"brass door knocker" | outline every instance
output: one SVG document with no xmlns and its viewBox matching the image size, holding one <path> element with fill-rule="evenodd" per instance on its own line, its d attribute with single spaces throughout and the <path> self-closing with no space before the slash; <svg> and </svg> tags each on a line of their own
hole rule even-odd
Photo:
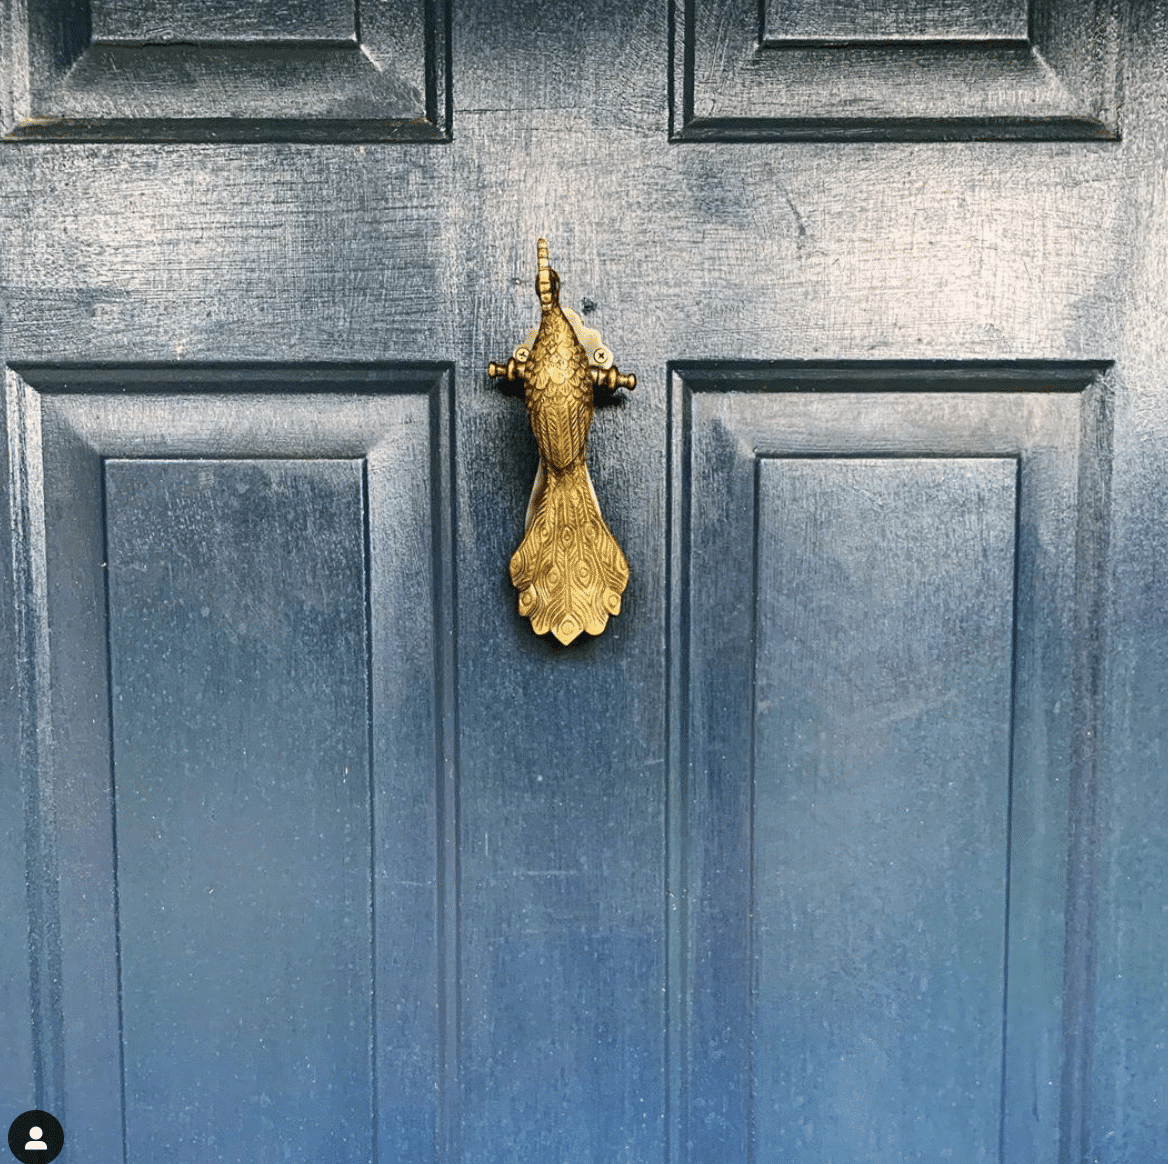
<svg viewBox="0 0 1168 1164">
<path fill-rule="evenodd" d="M 593 391 L 636 387 L 635 374 L 621 375 L 596 330 L 586 327 L 575 313 L 559 304 L 559 276 L 550 268 L 547 240 L 539 239 L 536 290 L 543 311 L 538 327 L 530 332 L 505 365 L 490 363 L 488 376 L 523 382 L 526 407 L 540 453 L 539 467 L 528 506 L 524 538 L 510 561 L 510 576 L 519 593 L 519 614 L 530 619 L 535 634 L 551 633 L 566 646 L 584 631 L 596 636 L 605 629 L 609 616 L 619 614 L 630 571 L 624 555 L 602 516 L 586 463 L 588 437 L 593 415 Z"/>
</svg>

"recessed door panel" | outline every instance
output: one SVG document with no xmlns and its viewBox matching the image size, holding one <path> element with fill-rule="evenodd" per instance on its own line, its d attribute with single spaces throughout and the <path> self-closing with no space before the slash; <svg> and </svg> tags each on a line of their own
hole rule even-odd
<svg viewBox="0 0 1168 1164">
<path fill-rule="evenodd" d="M 682 705 L 671 820 L 674 1045 L 677 1136 L 685 1160 L 781 1161 L 890 1160 L 943 1151 L 971 1160 L 1054 1161 L 1057 1150 L 1068 1015 L 1077 1009 L 1088 945 L 1078 938 L 1070 823 L 1090 789 L 1090 755 L 1072 744 L 1091 703 L 1075 627 L 1096 615 L 1097 516 L 1102 502 L 1088 448 L 1098 448 L 1099 393 L 1091 366 L 872 365 L 683 368 L 675 373 L 675 519 Z"/>
<path fill-rule="evenodd" d="M 317 1154 L 431 1160 L 444 1125 L 445 1065 L 456 1042 L 452 963 L 457 922 L 449 863 L 454 790 L 445 760 L 450 506 L 447 383 L 441 369 L 252 367 L 206 369 L 28 369 L 10 379 L 10 415 L 21 423 L 27 520 L 22 523 L 21 582 L 38 631 L 25 674 L 43 746 L 31 785 L 29 880 L 60 886 L 34 914 L 34 974 L 53 985 L 33 1001 L 33 1036 L 53 1051 L 41 1070 L 46 1106 L 63 1112 L 73 1146 L 84 1158 L 274 1160 L 293 1142 Z"/>
</svg>

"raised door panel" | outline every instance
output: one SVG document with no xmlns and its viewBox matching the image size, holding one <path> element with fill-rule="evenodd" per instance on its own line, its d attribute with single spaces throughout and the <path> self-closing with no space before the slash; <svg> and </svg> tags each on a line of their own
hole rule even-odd
<svg viewBox="0 0 1168 1164">
<path fill-rule="evenodd" d="M 319 1155 L 331 1145 L 361 1160 L 371 1154 L 373 1090 L 371 810 L 362 460 L 106 458 L 102 475 L 105 526 L 118 932 L 127 1158 L 181 1158 L 193 1141 L 220 1155 L 244 1144 L 257 1154 L 268 1137 L 291 1138 Z M 259 1101 L 240 1103 L 240 1084 Z"/>
<path fill-rule="evenodd" d="M 9 412 L 25 502 L 20 581 L 38 631 L 20 683 L 37 720 L 28 780 L 29 884 L 49 887 L 34 898 L 34 1041 L 48 1050 L 35 1083 L 47 1106 L 64 1115 L 72 1148 L 86 1159 L 282 1159 L 285 1144 L 321 1156 L 340 1149 L 355 1159 L 431 1159 L 445 1131 L 446 1072 L 456 1040 L 452 953 L 457 922 L 449 843 L 454 811 L 449 750 L 449 413 L 446 374 L 437 368 L 40 369 L 9 374 Z"/>
<path fill-rule="evenodd" d="M 1054 1161 L 1065 1111 L 1078 1101 L 1076 1022 L 1089 954 L 1076 911 L 1080 871 L 1070 826 L 1089 798 L 1093 771 L 1090 657 L 1077 644 L 1097 605 L 1100 399 L 1091 366 L 786 366 L 750 369 L 684 367 L 674 372 L 675 584 L 679 595 L 677 680 L 682 696 L 671 812 L 674 1059 L 679 1160 L 887 1160 L 939 1154 L 967 1160 Z"/>
<path fill-rule="evenodd" d="M 675 140 L 886 140 L 1023 139 L 1070 140 L 1117 136 L 1117 22 L 1112 6 L 1092 0 L 1033 0 L 1028 4 L 998 0 L 873 4 L 850 0 L 822 5 L 776 0 L 758 5 L 741 0 L 677 0 L 672 58 L 672 135 Z"/>
<path fill-rule="evenodd" d="M 4 87 L 3 131 L 12 140 L 132 141 L 444 141 L 450 134 L 449 11 L 444 0 L 392 0 L 388 3 L 360 4 L 358 0 L 334 0 L 327 4 L 294 3 L 241 5 L 230 3 L 129 4 L 119 0 L 32 0 L 5 25 L 3 50 L 9 84 Z"/>
<path fill-rule="evenodd" d="M 101 43 L 123 42 L 131 44 L 253 42 L 357 41 L 357 14 L 356 0 L 256 0 L 246 5 L 207 4 L 205 0 L 173 0 L 164 4 L 154 0 L 91 0 L 90 11 L 93 39 Z"/>
<path fill-rule="evenodd" d="M 997 41 L 1024 40 L 1029 34 L 1029 3 L 1025 0 L 928 0 L 924 2 L 872 4 L 867 0 L 826 0 L 822 4 L 806 0 L 763 0 L 763 42 L 803 41 L 808 42 L 900 42 L 930 39 L 944 41 Z"/>
<path fill-rule="evenodd" d="M 759 458 L 757 469 L 753 802 L 750 809 L 753 922 L 751 929 L 753 1125 L 757 1157 L 912 1159 L 927 1152 L 978 1161 L 994 1159 L 998 1140 L 1006 927 L 1017 461 L 1012 458 Z"/>
</svg>

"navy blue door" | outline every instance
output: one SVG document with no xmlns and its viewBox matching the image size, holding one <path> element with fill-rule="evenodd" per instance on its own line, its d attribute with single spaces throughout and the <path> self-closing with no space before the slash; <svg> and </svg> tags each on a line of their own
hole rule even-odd
<svg viewBox="0 0 1168 1164">
<path fill-rule="evenodd" d="M 1147 1161 L 1163 1155 L 1167 819 L 1163 804 L 1165 404 L 1164 30 L 1139 3 L 776 4 L 713 0 L 549 6 L 449 0 L 268 4 L 31 0 L 5 25 L 0 195 L 5 515 L 0 553 L 0 1023 L 2 1111 L 51 1110 L 66 1128 L 65 1160 L 118 1164 L 351 1160 L 375 1164 L 706 1164 Z M 597 329 L 639 387 L 597 408 L 588 459 L 603 511 L 632 567 L 621 615 L 569 647 L 533 634 L 507 576 L 538 460 L 523 406 L 484 375 L 536 323 L 536 238 L 548 238 L 564 301 Z"/>
</svg>

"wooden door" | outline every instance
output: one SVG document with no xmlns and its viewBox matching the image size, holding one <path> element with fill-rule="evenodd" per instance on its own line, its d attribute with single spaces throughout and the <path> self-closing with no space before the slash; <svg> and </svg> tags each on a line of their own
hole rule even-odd
<svg viewBox="0 0 1168 1164">
<path fill-rule="evenodd" d="M 6 10 L 1 199 L 6 407 L 0 815 L 0 1091 L 10 1118 L 34 1106 L 59 1116 L 69 1160 L 518 1162 L 1148 1161 L 1168 1143 L 1165 1103 L 1165 615 L 1165 109 L 1168 32 L 1143 0 L 862 5 L 694 0 L 552 6 L 447 0 L 270 4 L 33 0 Z M 507 576 L 537 461 L 522 403 L 485 378 L 536 321 L 535 241 L 547 237 L 563 294 L 640 383 L 596 411 L 589 459 L 603 511 L 633 568 L 621 615 L 568 648 L 531 633 Z"/>
</svg>

